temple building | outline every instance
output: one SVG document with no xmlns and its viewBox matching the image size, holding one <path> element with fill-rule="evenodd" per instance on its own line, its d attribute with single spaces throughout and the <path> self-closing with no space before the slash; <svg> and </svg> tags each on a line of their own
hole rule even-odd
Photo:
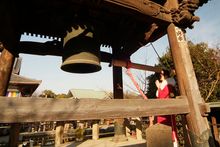
<svg viewBox="0 0 220 147">
<path fill-rule="evenodd" d="M 98 99 L 110 99 L 112 97 L 110 93 L 106 91 L 101 91 L 89 89 L 70 89 L 67 95 L 69 96 L 67 97 L 72 97 L 76 99 L 81 99 L 91 97 L 89 98 Z"/>
<path fill-rule="evenodd" d="M 17 58 L 14 65 L 10 80 L 7 92 L 7 96 L 10 97 L 31 97 L 34 92 L 38 87 L 41 83 L 43 81 L 29 78 L 19 75 L 20 73 L 21 62 L 22 60 L 21 58 Z"/>
</svg>

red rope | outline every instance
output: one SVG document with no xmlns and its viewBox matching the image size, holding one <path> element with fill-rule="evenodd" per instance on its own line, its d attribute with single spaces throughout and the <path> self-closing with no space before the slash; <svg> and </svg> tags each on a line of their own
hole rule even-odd
<svg viewBox="0 0 220 147">
<path fill-rule="evenodd" d="M 130 70 L 131 64 L 131 63 L 129 60 L 127 63 L 127 68 L 126 66 L 127 70 L 126 72 L 127 74 L 130 78 L 136 88 L 144 99 L 148 99 L 148 98 L 143 92 L 140 88 L 133 75 Z"/>
</svg>

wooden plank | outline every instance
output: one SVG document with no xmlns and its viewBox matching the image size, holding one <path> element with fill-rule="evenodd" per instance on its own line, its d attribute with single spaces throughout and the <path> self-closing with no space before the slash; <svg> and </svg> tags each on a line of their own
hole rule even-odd
<svg viewBox="0 0 220 147">
<path fill-rule="evenodd" d="M 137 117 L 157 115 L 178 114 L 184 114 L 189 113 L 189 109 L 187 100 L 183 98 L 179 99 L 165 99 L 167 100 L 153 99 L 148 100 L 140 99 L 112 99 L 108 100 L 90 99 L 61 99 L 39 98 L 34 98 L 26 97 L 14 98 L 0 97 L 0 109 L 1 107 L 0 116 L 0 123 L 28 122 L 47 121 L 56 121 L 79 120 L 101 119 L 104 118 L 118 118 Z"/>
<path fill-rule="evenodd" d="M 137 69 L 150 71 L 157 72 L 159 73 L 162 69 L 160 67 L 156 67 L 148 65 L 144 65 L 135 63 L 129 62 L 122 60 L 112 60 L 112 65 L 122 67 L 127 67 Z"/>
</svg>

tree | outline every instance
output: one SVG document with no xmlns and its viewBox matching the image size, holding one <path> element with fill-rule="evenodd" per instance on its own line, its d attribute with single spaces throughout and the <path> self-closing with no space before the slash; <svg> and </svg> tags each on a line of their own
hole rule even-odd
<svg viewBox="0 0 220 147">
<path fill-rule="evenodd" d="M 70 97 L 66 94 L 60 93 L 62 94 L 56 94 L 51 90 L 44 90 L 39 96 L 39 97 L 52 98 L 67 98 Z"/>
<path fill-rule="evenodd" d="M 54 97 L 57 98 L 66 98 L 70 97 L 66 94 L 65 94 L 61 93 L 63 94 L 58 94 Z"/>
<path fill-rule="evenodd" d="M 51 90 L 45 90 L 42 92 L 43 93 L 38 96 L 40 97 L 51 98 L 55 98 L 56 96 L 56 94 Z"/>
<path fill-rule="evenodd" d="M 209 48 L 207 44 L 205 43 L 193 44 L 192 42 L 188 42 L 189 49 L 193 65 L 197 79 L 200 91 L 202 96 L 206 102 L 215 101 L 220 100 L 220 51 L 218 47 L 214 48 Z M 171 69 L 174 68 L 174 64 L 172 58 L 171 51 L 167 49 L 167 52 L 161 57 L 158 65 L 157 66 L 163 67 L 167 69 Z M 155 93 L 156 89 L 154 82 L 157 76 L 158 75 L 154 74 L 152 75 L 151 75 L 147 78 L 148 82 L 148 88 L 147 93 L 148 97 L 155 97 Z"/>
<path fill-rule="evenodd" d="M 220 86 L 220 51 L 217 47 L 216 49 L 209 48 L 207 44 L 206 43 L 202 43 L 194 45 L 192 42 L 189 42 L 190 50 L 190 52 L 194 68 L 196 75 L 198 81 L 199 87 L 201 94 L 205 101 L 215 101 L 218 99 L 217 94 L 219 90 Z"/>
</svg>

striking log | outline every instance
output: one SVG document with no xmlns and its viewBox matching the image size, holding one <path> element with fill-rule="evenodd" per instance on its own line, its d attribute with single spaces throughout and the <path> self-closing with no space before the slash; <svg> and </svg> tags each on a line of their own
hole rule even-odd
<svg viewBox="0 0 220 147">
<path fill-rule="evenodd" d="M 118 118 L 137 117 L 157 115 L 180 114 L 185 114 L 189 113 L 189 109 L 187 100 L 182 97 L 179 99 L 168 99 L 164 100 L 154 99 L 149 100 L 139 99 L 112 99 L 108 100 L 90 99 L 67 99 L 33 98 L 27 97 L 16 98 L 0 97 L 0 109 L 1 107 L 0 116 L 0 123 L 30 122 L 47 121 L 57 121 L 80 120 L 100 119 L 105 118 Z"/>
<path fill-rule="evenodd" d="M 148 65 L 143 65 L 130 62 L 129 62 L 122 60 L 113 60 L 112 63 L 112 65 L 122 67 L 127 67 L 137 69 L 150 71 L 157 72 L 159 73 L 162 69 L 159 67 L 155 67 Z"/>
</svg>

